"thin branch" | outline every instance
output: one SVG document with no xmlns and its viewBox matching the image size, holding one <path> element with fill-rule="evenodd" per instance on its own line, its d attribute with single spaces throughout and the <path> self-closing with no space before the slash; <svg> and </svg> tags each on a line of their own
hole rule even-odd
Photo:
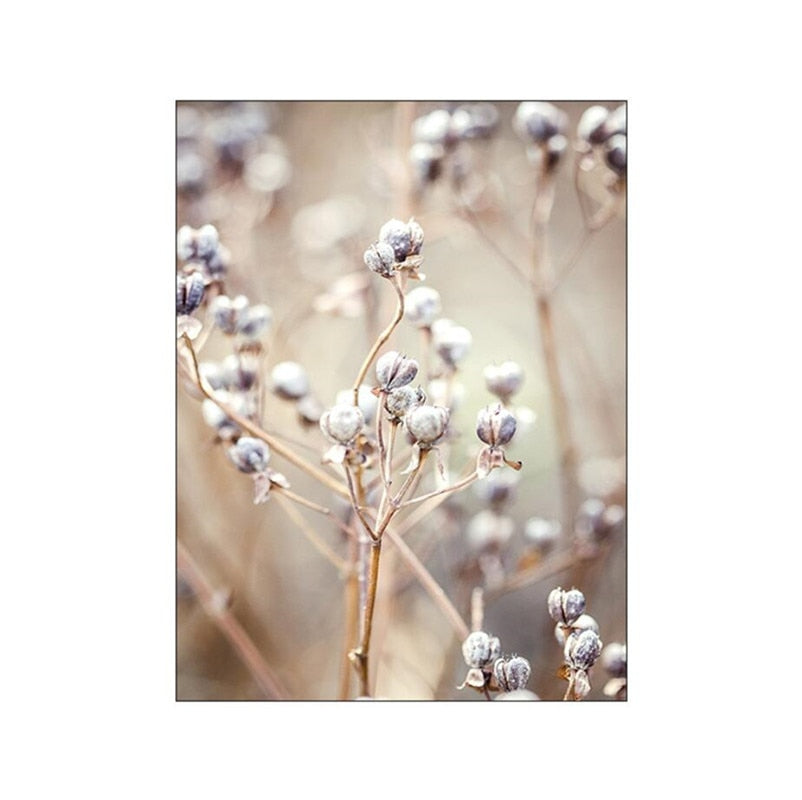
<svg viewBox="0 0 802 800">
<path fill-rule="evenodd" d="M 237 653 L 253 677 L 259 687 L 268 699 L 279 700 L 289 699 L 289 695 L 276 675 L 268 665 L 247 633 L 228 608 L 221 608 L 216 599 L 216 592 L 183 543 L 177 540 L 177 562 L 178 570 L 191 587 L 208 615 Z"/>
</svg>

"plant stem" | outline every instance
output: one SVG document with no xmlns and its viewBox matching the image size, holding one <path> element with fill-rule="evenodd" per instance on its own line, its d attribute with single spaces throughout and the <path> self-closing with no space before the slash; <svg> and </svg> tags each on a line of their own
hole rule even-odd
<svg viewBox="0 0 802 800">
<path fill-rule="evenodd" d="M 404 316 L 404 295 L 397 274 L 389 279 L 397 295 L 398 303 L 394 318 L 382 332 L 376 340 L 364 360 L 353 386 L 353 405 L 358 405 L 358 396 L 359 388 L 380 348 L 384 345 Z"/>
<path fill-rule="evenodd" d="M 177 541 L 177 566 L 179 571 L 192 588 L 205 611 L 231 645 L 248 669 L 260 689 L 268 699 L 279 700 L 289 699 L 289 695 L 273 671 L 266 663 L 248 634 L 228 608 L 221 608 L 215 600 L 215 592 L 210 583 L 183 543 Z"/>
<path fill-rule="evenodd" d="M 357 672 L 360 683 L 360 695 L 371 697 L 369 682 L 369 653 L 374 609 L 378 584 L 379 565 L 381 550 L 381 538 L 371 542 L 367 592 L 366 602 L 362 612 L 361 636 L 359 646 L 348 654 Z"/>
</svg>

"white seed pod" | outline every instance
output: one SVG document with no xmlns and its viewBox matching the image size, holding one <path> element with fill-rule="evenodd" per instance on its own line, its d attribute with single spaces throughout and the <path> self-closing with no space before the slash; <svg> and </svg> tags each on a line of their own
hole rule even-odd
<svg viewBox="0 0 802 800">
<path fill-rule="evenodd" d="M 361 431 L 365 423 L 364 417 L 358 406 L 347 404 L 339 404 L 324 412 L 320 419 L 320 427 L 322 431 L 331 441 L 346 445 L 350 444 Z"/>
<path fill-rule="evenodd" d="M 357 404 L 362 412 L 366 425 L 370 425 L 375 419 L 379 405 L 379 400 L 373 393 L 371 387 L 365 384 L 361 384 L 358 390 Z M 335 405 L 353 405 L 353 389 L 345 389 L 338 392 L 335 398 Z"/>
<path fill-rule="evenodd" d="M 226 378 L 225 371 L 220 364 L 212 362 L 200 362 L 198 366 L 199 372 L 201 377 L 209 387 L 216 391 L 225 388 L 226 382 Z"/>
<path fill-rule="evenodd" d="M 442 173 L 443 161 L 445 151 L 442 145 L 424 142 L 419 142 L 412 145 L 409 152 L 409 160 L 420 184 L 425 184 L 437 180 Z"/>
<path fill-rule="evenodd" d="M 611 112 L 605 124 L 605 140 L 615 135 L 626 135 L 627 131 L 627 111 L 626 104 L 622 104 Z"/>
<path fill-rule="evenodd" d="M 296 408 L 300 421 L 306 425 L 318 425 L 324 409 L 320 401 L 311 394 L 308 394 L 298 400 L 296 404 Z"/>
<path fill-rule="evenodd" d="M 230 419 L 216 403 L 207 398 L 202 402 L 202 413 L 205 423 L 213 428 L 221 439 L 229 440 L 239 432 L 237 424 Z M 222 403 L 241 415 L 247 417 L 251 415 L 254 409 L 245 395 L 230 393 L 226 391 L 215 391 L 215 397 Z"/>
<path fill-rule="evenodd" d="M 503 692 L 496 696 L 495 701 L 539 701 L 540 697 L 530 690 L 526 689 L 518 689 L 508 692 Z"/>
<path fill-rule="evenodd" d="M 517 108 L 513 122 L 514 130 L 523 138 L 527 138 L 536 143 L 545 143 L 553 136 L 564 133 L 568 119 L 565 113 L 550 103 L 527 101 L 521 103 Z"/>
<path fill-rule="evenodd" d="M 464 641 L 462 645 L 462 651 L 466 664 L 472 668 L 482 669 L 490 666 L 499 658 L 501 650 L 500 641 L 497 637 L 492 636 L 483 631 L 473 631 Z"/>
<path fill-rule="evenodd" d="M 489 365 L 484 370 L 484 377 L 487 388 L 490 392 L 505 401 L 518 392 L 522 385 L 524 375 L 521 366 L 511 360 L 498 365 Z"/>
<path fill-rule="evenodd" d="M 395 274 L 396 257 L 393 248 L 389 243 L 383 242 L 378 242 L 371 245 L 365 252 L 363 258 L 365 264 L 373 271 L 385 277 L 390 277 Z"/>
<path fill-rule="evenodd" d="M 395 351 L 388 351 L 377 360 L 376 367 L 376 375 L 379 387 L 382 391 L 387 392 L 408 384 L 413 381 L 418 371 L 418 364 L 415 360 L 402 355 Z"/>
<path fill-rule="evenodd" d="M 385 396 L 385 408 L 388 413 L 393 419 L 398 420 L 402 419 L 411 409 L 424 404 L 426 401 L 426 395 L 420 387 L 404 386 L 392 390 Z"/>
<path fill-rule="evenodd" d="M 479 439 L 492 448 L 501 447 L 510 442 L 514 435 L 517 425 L 517 421 L 514 415 L 499 404 L 482 409 L 477 416 L 476 432 Z"/>
<path fill-rule="evenodd" d="M 205 281 L 203 276 L 199 271 L 194 271 L 188 274 L 177 273 L 176 278 L 176 313 L 179 315 L 186 315 L 190 314 L 199 307 L 203 299 L 205 288 Z"/>
<path fill-rule="evenodd" d="M 416 119 L 412 126 L 412 137 L 415 142 L 423 142 L 434 144 L 445 145 L 449 139 L 451 124 L 451 115 L 447 109 L 436 109 Z"/>
<path fill-rule="evenodd" d="M 626 645 L 618 642 L 614 642 L 605 646 L 601 653 L 601 665 L 611 676 L 621 678 L 625 677 L 627 673 L 627 664 Z"/>
<path fill-rule="evenodd" d="M 559 134 L 549 138 L 546 143 L 545 150 L 545 167 L 550 170 L 555 169 L 568 147 L 568 139 L 564 136 Z"/>
<path fill-rule="evenodd" d="M 430 287 L 422 286 L 411 290 L 405 297 L 405 316 L 411 323 L 420 328 L 430 327 L 442 311 L 440 292 Z"/>
<path fill-rule="evenodd" d="M 479 102 L 458 107 L 451 116 L 450 130 L 457 137 L 461 139 L 482 139 L 489 138 L 497 127 L 499 119 L 499 112 L 494 104 L 486 102 Z"/>
<path fill-rule="evenodd" d="M 500 658 L 494 663 L 493 674 L 500 689 L 505 692 L 525 689 L 527 683 L 531 674 L 531 668 L 527 659 L 519 656 L 514 656 L 507 658 Z"/>
<path fill-rule="evenodd" d="M 306 395 L 309 391 L 310 385 L 308 376 L 304 368 L 296 362 L 287 361 L 276 364 L 271 373 L 271 378 L 273 391 L 282 398 L 296 400 Z"/>
<path fill-rule="evenodd" d="M 187 225 L 181 227 L 177 234 L 177 254 L 179 259 L 186 260 L 197 258 L 207 262 L 216 255 L 219 245 L 219 236 L 215 227 L 209 223 L 196 230 Z"/>
<path fill-rule="evenodd" d="M 442 407 L 425 404 L 411 409 L 405 416 L 404 421 L 406 428 L 417 444 L 422 445 L 432 445 L 443 436 L 447 428 L 449 417 L 449 410 Z"/>
<path fill-rule="evenodd" d="M 611 112 L 605 107 L 598 105 L 594 105 L 586 109 L 583 113 L 577 127 L 577 135 L 578 139 L 591 145 L 602 143 L 609 135 L 605 127 Z"/>
<path fill-rule="evenodd" d="M 549 614 L 554 621 L 566 625 L 572 625 L 585 610 L 585 598 L 582 592 L 574 588 L 566 591 L 559 587 L 550 592 L 547 602 Z"/>
<path fill-rule="evenodd" d="M 427 388 L 427 395 L 432 405 L 448 407 L 453 413 L 463 405 L 466 395 L 466 390 L 465 385 L 461 382 L 444 378 L 436 378 L 429 381 Z"/>
<path fill-rule="evenodd" d="M 565 644 L 567 631 L 574 631 L 591 630 L 598 634 L 599 632 L 599 626 L 596 620 L 591 615 L 583 613 L 571 624 L 570 629 L 560 623 L 556 624 L 554 633 L 556 641 L 561 646 Z"/>
<path fill-rule="evenodd" d="M 247 391 L 257 384 L 259 376 L 259 360 L 251 354 L 243 353 L 241 354 L 231 354 L 225 357 L 221 365 L 222 372 L 225 388 L 231 391 Z"/>
<path fill-rule="evenodd" d="M 271 455 L 267 444 L 261 440 L 252 437 L 244 436 L 239 438 L 235 444 L 228 449 L 227 454 L 230 459 L 240 471 L 247 473 L 259 473 L 265 471 Z"/>
<path fill-rule="evenodd" d="M 431 325 L 433 346 L 438 354 L 449 366 L 454 367 L 468 355 L 472 344 L 472 335 L 467 328 L 457 325 L 450 320 L 442 319 L 436 321 Z"/>
<path fill-rule="evenodd" d="M 247 307 L 240 315 L 237 326 L 237 332 L 248 339 L 255 339 L 259 336 L 271 326 L 273 321 L 273 313 L 271 308 L 265 304 L 258 304 L 256 305 Z"/>
<path fill-rule="evenodd" d="M 602 650 L 603 644 L 597 633 L 590 629 L 572 633 L 566 638 L 564 649 L 564 656 L 566 661 L 572 668 L 586 670 L 590 669 L 599 657 Z"/>
<path fill-rule="evenodd" d="M 503 548 L 511 539 L 515 529 L 515 523 L 512 517 L 497 514 L 490 510 L 485 509 L 474 515 L 469 521 L 466 528 L 466 535 L 468 542 L 472 549 L 480 551 L 491 548 Z"/>
<path fill-rule="evenodd" d="M 391 219 L 382 226 L 379 233 L 379 241 L 390 245 L 393 249 L 396 262 L 403 262 L 411 252 L 412 246 L 412 233 L 408 224 L 396 219 Z"/>
<path fill-rule="evenodd" d="M 537 517 L 530 517 L 525 524 L 524 531 L 525 537 L 536 549 L 540 554 L 545 554 L 551 551 L 559 540 L 561 532 L 561 523 L 557 520 L 553 520 Z M 506 474 L 502 472 L 498 474 Z"/>
</svg>

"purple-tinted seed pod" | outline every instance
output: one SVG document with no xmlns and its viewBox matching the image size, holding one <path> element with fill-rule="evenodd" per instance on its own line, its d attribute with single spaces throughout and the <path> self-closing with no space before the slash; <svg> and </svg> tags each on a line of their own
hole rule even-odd
<svg viewBox="0 0 802 800">
<path fill-rule="evenodd" d="M 379 387 L 382 391 L 387 392 L 406 385 L 412 382 L 418 373 L 418 364 L 415 360 L 402 355 L 395 351 L 388 351 L 377 360 L 376 367 L 376 374 Z"/>
<path fill-rule="evenodd" d="M 519 391 L 523 382 L 523 370 L 516 362 L 508 361 L 498 365 L 489 365 L 484 370 L 484 376 L 487 389 L 502 400 L 506 400 Z"/>
<path fill-rule="evenodd" d="M 438 291 L 430 287 L 422 286 L 411 290 L 405 297 L 405 317 L 416 326 L 420 328 L 430 327 L 437 318 L 441 312 L 441 298 Z"/>
<path fill-rule="evenodd" d="M 526 101 L 520 104 L 517 108 L 513 122 L 513 126 L 520 137 L 531 139 L 534 143 L 545 143 L 552 137 L 565 131 L 567 124 L 567 114 L 550 103 Z"/>
<path fill-rule="evenodd" d="M 304 368 L 296 362 L 287 361 L 276 364 L 271 373 L 272 388 L 275 393 L 285 399 L 298 400 L 309 392 L 310 385 L 308 376 Z"/>
<path fill-rule="evenodd" d="M 601 653 L 601 665 L 612 677 L 625 677 L 627 673 L 627 666 L 626 645 L 618 642 L 614 642 L 605 646 Z"/>
<path fill-rule="evenodd" d="M 420 183 L 424 184 L 435 181 L 442 175 L 442 164 L 445 153 L 444 149 L 441 145 L 422 142 L 418 142 L 411 147 L 409 153 L 409 160 Z"/>
<path fill-rule="evenodd" d="M 247 297 L 241 294 L 233 299 L 225 295 L 218 295 L 211 302 L 210 309 L 215 325 L 227 335 L 234 335 L 237 331 L 249 305 Z"/>
<path fill-rule="evenodd" d="M 409 225 L 397 219 L 391 219 L 381 227 L 379 235 L 379 241 L 390 245 L 393 249 L 396 262 L 403 262 L 411 252 L 412 244 L 412 234 Z"/>
<path fill-rule="evenodd" d="M 499 687 L 503 691 L 507 692 L 514 691 L 525 688 L 531 674 L 531 668 L 527 659 L 519 656 L 515 656 L 507 658 L 499 658 L 494 664 L 493 670 L 494 676 Z"/>
<path fill-rule="evenodd" d="M 351 443 L 361 431 L 364 425 L 364 417 L 358 406 L 347 404 L 334 405 L 320 417 L 320 427 L 323 433 L 332 441 L 346 445 Z"/>
<path fill-rule="evenodd" d="M 525 524 L 524 533 L 525 537 L 536 549 L 540 554 L 545 554 L 551 551 L 559 540 L 561 532 L 561 525 L 559 521 L 535 517 L 531 517 Z M 499 474 L 506 474 L 502 472 Z"/>
<path fill-rule="evenodd" d="M 204 192 L 206 180 L 206 171 L 203 159 L 194 149 L 183 149 L 177 153 L 176 162 L 176 187 L 179 194 L 192 195 L 199 195 Z"/>
<path fill-rule="evenodd" d="M 409 410 L 418 406 L 423 405 L 426 401 L 426 396 L 424 391 L 420 387 L 404 386 L 392 390 L 386 395 L 385 402 L 385 408 L 393 419 L 399 420 L 404 417 Z"/>
<path fill-rule="evenodd" d="M 614 172 L 620 176 L 625 176 L 627 172 L 627 138 L 625 134 L 616 134 L 608 139 L 605 145 L 605 160 L 607 164 Z"/>
<path fill-rule="evenodd" d="M 571 625 L 584 612 L 585 606 L 585 598 L 582 592 L 574 588 L 566 591 L 559 587 L 550 592 L 547 603 L 549 612 L 552 619 L 559 623 L 566 625 Z"/>
<path fill-rule="evenodd" d="M 273 313 L 271 308 L 265 304 L 259 304 L 247 307 L 240 316 L 237 325 L 237 332 L 248 339 L 255 339 L 271 326 L 273 319 Z"/>
<path fill-rule="evenodd" d="M 513 501 L 515 497 L 516 488 L 520 480 L 520 474 L 512 470 L 504 470 L 498 469 L 490 472 L 486 478 L 473 484 L 473 490 L 479 500 L 496 508 Z"/>
<path fill-rule="evenodd" d="M 199 372 L 202 379 L 214 390 L 224 389 L 226 382 L 225 372 L 220 364 L 212 362 L 201 362 L 199 365 Z"/>
<path fill-rule="evenodd" d="M 197 256 L 203 260 L 207 260 L 213 256 L 219 246 L 219 237 L 217 229 L 212 224 L 206 224 L 197 230 L 196 235 L 196 250 Z"/>
<path fill-rule="evenodd" d="M 602 143 L 609 135 L 606 130 L 605 126 L 610 115 L 610 111 L 604 107 L 597 104 L 586 109 L 583 113 L 577 127 L 577 136 L 580 140 L 592 145 Z"/>
<path fill-rule="evenodd" d="M 230 459 L 240 471 L 247 473 L 254 473 L 265 472 L 270 456 L 268 445 L 260 439 L 244 436 L 239 438 L 235 444 L 229 448 L 227 452 Z"/>
<path fill-rule="evenodd" d="M 591 668 L 601 654 L 603 644 L 597 633 L 591 629 L 571 633 L 566 640 L 564 649 L 565 662 L 575 669 L 587 670 Z"/>
<path fill-rule="evenodd" d="M 176 273 L 176 311 L 178 315 L 185 315 L 190 314 L 199 307 L 203 299 L 205 288 L 205 282 L 202 274 L 196 271 L 189 274 Z"/>
<path fill-rule="evenodd" d="M 244 392 L 252 388 L 257 384 L 259 376 L 259 362 L 252 354 L 243 353 L 241 354 L 232 354 L 224 358 L 221 365 L 225 386 L 228 390 Z"/>
<path fill-rule="evenodd" d="M 462 645 L 462 651 L 466 664 L 472 668 L 482 669 L 490 666 L 499 658 L 501 650 L 500 641 L 497 637 L 492 636 L 483 631 L 474 631 L 464 641 Z"/>
<path fill-rule="evenodd" d="M 410 234 L 410 247 L 408 255 L 419 255 L 421 251 L 424 241 L 424 231 L 418 222 L 413 217 L 408 221 L 408 226 Z"/>
<path fill-rule="evenodd" d="M 454 367 L 467 356 L 472 344 L 472 336 L 469 330 L 446 319 L 440 319 L 432 323 L 432 343 L 437 353 L 449 366 Z"/>
<path fill-rule="evenodd" d="M 502 446 L 510 442 L 515 432 L 517 424 L 515 416 L 500 404 L 483 408 L 477 416 L 476 432 L 479 439 L 486 444 L 493 448 Z"/>
<path fill-rule="evenodd" d="M 371 245 L 364 253 L 364 263 L 373 271 L 385 277 L 390 277 L 395 274 L 395 269 L 396 257 L 392 246 L 385 242 L 378 242 Z"/>
<path fill-rule="evenodd" d="M 195 231 L 190 225 L 184 225 L 178 230 L 176 239 L 177 251 L 177 257 L 183 261 L 190 260 L 195 254 Z"/>
<path fill-rule="evenodd" d="M 558 622 L 555 627 L 555 638 L 557 642 L 561 646 L 565 644 L 566 632 L 570 630 L 574 631 L 591 630 L 598 634 L 599 632 L 599 626 L 596 620 L 591 615 L 583 613 L 571 624 L 570 629 Z"/>
<path fill-rule="evenodd" d="M 443 407 L 428 405 L 421 405 L 410 410 L 405 416 L 404 420 L 407 429 L 418 445 L 431 445 L 443 436 L 446 430 L 449 418 L 449 410 Z"/>
<path fill-rule="evenodd" d="M 476 104 L 463 105 L 456 109 L 452 115 L 450 129 L 455 136 L 462 139 L 480 139 L 489 138 L 496 129 L 499 118 L 498 110 L 492 103 L 481 102 Z"/>
</svg>

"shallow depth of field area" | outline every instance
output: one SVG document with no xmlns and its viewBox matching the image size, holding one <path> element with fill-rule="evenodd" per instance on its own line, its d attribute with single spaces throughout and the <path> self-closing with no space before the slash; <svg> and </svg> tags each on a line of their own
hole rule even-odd
<svg viewBox="0 0 802 800">
<path fill-rule="evenodd" d="M 586 102 L 178 102 L 177 107 L 177 695 L 178 700 L 526 700 L 613 701 L 626 699 L 626 112 L 621 100 Z"/>
</svg>

